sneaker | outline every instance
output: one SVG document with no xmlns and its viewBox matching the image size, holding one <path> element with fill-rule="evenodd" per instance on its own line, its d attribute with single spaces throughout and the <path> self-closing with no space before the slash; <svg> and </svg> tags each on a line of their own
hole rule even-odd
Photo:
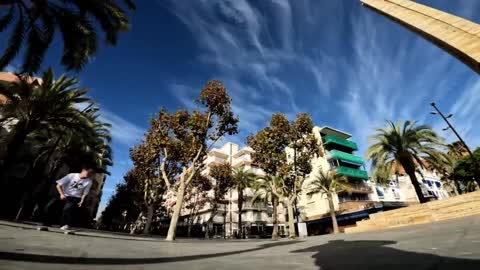
<svg viewBox="0 0 480 270">
<path fill-rule="evenodd" d="M 65 225 L 59 228 L 62 230 L 68 230 L 71 228 L 67 225 Z"/>
<path fill-rule="evenodd" d="M 39 231 L 48 231 L 48 227 L 46 226 L 40 225 L 39 227 L 38 225 L 36 229 Z"/>
</svg>

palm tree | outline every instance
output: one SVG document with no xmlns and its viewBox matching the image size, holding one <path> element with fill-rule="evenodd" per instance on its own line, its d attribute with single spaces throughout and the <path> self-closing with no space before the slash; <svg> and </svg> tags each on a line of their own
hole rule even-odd
<svg viewBox="0 0 480 270">
<path fill-rule="evenodd" d="M 253 187 L 257 179 L 256 175 L 243 167 L 233 170 L 233 178 L 238 195 L 238 223 L 239 237 L 243 237 L 242 220 L 242 213 L 244 198 L 244 192 L 246 188 Z"/>
<path fill-rule="evenodd" d="M 426 157 L 431 162 L 435 163 L 443 158 L 443 153 L 438 150 L 439 147 L 444 147 L 443 141 L 429 126 L 423 125 L 416 126 L 416 122 L 407 121 L 402 124 L 401 122 L 395 124 L 391 121 L 387 121 L 388 125 L 386 128 L 379 128 L 375 129 L 378 133 L 369 138 L 374 142 L 368 149 L 366 155 L 367 159 L 372 160 L 372 167 L 373 171 L 381 169 L 391 172 L 396 163 L 400 164 L 409 176 L 421 204 L 427 202 L 424 196 L 420 185 L 415 174 L 417 165 L 421 167 L 425 166 L 424 161 Z"/>
<path fill-rule="evenodd" d="M 280 177 L 268 175 L 263 178 L 257 180 L 253 186 L 255 193 L 254 197 L 252 199 L 252 203 L 259 201 L 264 202 L 267 206 L 268 202 L 272 204 L 273 229 L 272 234 L 272 240 L 278 240 L 279 237 L 278 232 L 278 210 L 279 198 L 275 195 L 274 188 L 280 181 Z"/>
<path fill-rule="evenodd" d="M 42 78 L 33 80 L 25 76 L 19 76 L 19 81 L 0 84 L 0 94 L 6 96 L 8 100 L 4 105 L 0 105 L 0 124 L 9 124 L 12 128 L 9 137 L 4 160 L 0 167 L 0 172 L 4 173 L 5 169 L 9 168 L 13 165 L 19 151 L 25 143 L 28 137 L 38 131 L 55 133 L 61 130 L 71 130 L 79 134 L 91 135 L 93 126 L 90 117 L 75 107 L 87 102 L 94 103 L 89 98 L 85 97 L 88 90 L 76 87 L 77 80 L 73 78 L 69 78 L 63 75 L 55 81 L 53 71 L 50 69 L 43 74 Z"/>
<path fill-rule="evenodd" d="M 326 195 L 329 205 L 330 216 L 331 216 L 334 233 L 339 233 L 338 223 L 337 223 L 334 204 L 333 201 L 333 195 L 337 193 L 345 191 L 349 193 L 351 192 L 351 188 L 348 184 L 348 181 L 346 177 L 338 175 L 335 171 L 332 170 L 324 171 L 320 168 L 317 175 L 316 175 L 311 183 L 309 183 L 309 189 L 308 193 L 311 194 L 319 192 Z"/>
<path fill-rule="evenodd" d="M 9 26 L 13 25 L 6 49 L 0 57 L 0 70 L 5 68 L 19 53 L 24 46 L 25 48 L 24 59 L 21 71 L 31 73 L 36 72 L 40 67 L 46 52 L 53 41 L 57 28 L 60 32 L 64 46 L 61 62 L 70 70 L 80 70 L 97 51 L 97 31 L 95 26 L 98 25 L 105 35 L 107 44 L 115 45 L 117 41 L 119 32 L 129 30 L 129 21 L 125 12 L 116 1 L 90 0 L 66 0 L 62 1 L 34 0 L 29 1 L 21 0 L 1 0 L 0 5 L 0 33 L 8 31 Z M 135 8 L 132 0 L 124 0 L 130 9 Z"/>
</svg>

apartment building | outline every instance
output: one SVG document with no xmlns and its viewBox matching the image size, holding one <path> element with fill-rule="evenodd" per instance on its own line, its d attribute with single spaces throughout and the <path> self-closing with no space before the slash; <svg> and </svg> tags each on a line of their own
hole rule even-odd
<svg viewBox="0 0 480 270">
<path fill-rule="evenodd" d="M 357 144 L 351 139 L 351 134 L 329 127 L 315 127 L 313 131 L 320 148 L 320 154 L 311 160 L 313 171 L 304 182 L 305 191 L 318 172 L 318 168 L 325 171 L 334 169 L 337 173 L 346 177 L 351 188 L 351 193 L 343 192 L 334 195 L 334 204 L 338 222 L 341 228 L 351 226 L 357 221 L 368 218 L 369 214 L 407 206 L 419 202 L 408 175 L 401 171 L 392 176 L 390 183 L 385 185 L 375 184 L 370 178 L 365 167 L 365 161 L 354 152 L 358 150 Z M 331 222 L 328 203 L 325 194 L 320 193 L 308 194 L 304 192 L 299 197 L 297 204 L 299 222 L 306 222 L 309 235 L 331 232 Z M 208 175 L 211 167 L 217 164 L 230 163 L 234 169 L 242 167 L 253 172 L 258 176 L 265 176 L 264 172 L 253 163 L 251 156 L 253 150 L 248 147 L 241 148 L 236 144 L 228 142 L 221 147 L 212 149 L 205 158 L 203 175 Z M 254 191 L 247 188 L 244 192 L 246 198 L 242 212 L 242 226 L 249 237 L 257 237 L 271 233 L 273 224 L 272 209 L 271 205 L 258 204 L 252 205 L 251 199 L 254 195 Z M 227 237 L 235 236 L 238 231 L 238 196 L 236 190 L 231 190 L 225 197 L 218 212 L 213 219 L 213 231 L 215 235 L 222 237 L 224 230 Z M 450 196 L 440 180 L 441 176 L 434 171 L 423 169 L 418 169 L 417 178 L 421 181 L 425 196 L 431 199 L 444 199 Z M 180 224 L 186 227 L 188 220 L 192 219 L 195 225 L 205 231 L 205 226 L 212 214 L 212 207 L 207 203 L 202 203 L 200 209 L 194 210 L 190 207 L 184 207 L 181 214 Z M 285 232 L 286 211 L 280 205 L 278 215 L 280 226 L 280 233 Z M 292 159 L 294 154 L 291 149 L 287 149 L 287 158 Z M 213 197 L 213 191 L 209 191 L 207 196 Z"/>
<path fill-rule="evenodd" d="M 334 196 L 334 203 L 339 225 L 345 227 L 352 225 L 357 221 L 366 218 L 371 213 L 393 209 L 418 203 L 418 198 L 409 177 L 403 171 L 392 176 L 390 183 L 386 185 L 376 184 L 371 181 L 365 168 L 365 161 L 354 153 L 358 148 L 357 144 L 352 140 L 350 134 L 330 127 L 314 127 L 313 132 L 318 141 L 322 154 L 312 160 L 313 171 L 309 178 L 305 180 L 304 186 L 307 187 L 317 172 L 315 168 L 325 171 L 333 169 L 339 174 L 347 177 L 352 193 L 341 192 Z M 309 234 L 316 234 L 327 233 L 331 231 L 331 220 L 329 216 L 329 206 L 325 195 L 321 193 L 314 194 L 302 194 L 300 200 L 301 216 L 307 224 Z M 444 188 L 440 180 L 441 176 L 434 171 L 426 169 L 418 168 L 417 177 L 421 182 L 424 195 L 432 200 L 449 198 L 449 193 Z"/>
<path fill-rule="evenodd" d="M 372 185 L 369 181 L 369 176 L 365 169 L 365 161 L 354 153 L 359 148 L 354 141 L 350 140 L 351 135 L 345 132 L 329 127 L 314 127 L 313 132 L 318 142 L 320 149 L 320 154 L 312 160 L 312 172 L 309 177 L 305 180 L 304 185 L 306 191 L 310 183 L 313 181 L 319 170 L 326 171 L 334 169 L 337 174 L 344 176 L 348 179 L 348 183 L 351 188 L 351 193 L 343 192 L 334 195 L 334 200 L 335 210 L 337 214 L 337 220 L 341 226 L 352 224 L 357 220 L 368 216 L 369 213 L 374 212 L 381 207 L 381 203 L 372 200 L 370 196 L 374 191 Z M 299 203 L 301 211 L 301 216 L 307 224 L 309 234 L 315 234 L 326 233 L 331 230 L 331 220 L 329 217 L 329 208 L 327 199 L 325 194 L 321 193 L 307 194 L 305 191 L 300 197 Z"/>
<path fill-rule="evenodd" d="M 273 227 L 273 215 L 272 206 L 259 202 L 252 204 L 251 200 L 255 194 L 254 190 L 247 188 L 244 192 L 245 199 L 242 210 L 242 226 L 247 237 L 261 237 L 271 234 Z M 240 148 L 237 144 L 227 142 L 222 147 L 212 149 L 207 155 L 203 162 L 205 166 L 202 174 L 208 176 L 212 166 L 225 163 L 229 163 L 234 169 L 242 167 L 260 177 L 265 176 L 265 173 L 253 163 L 251 156 L 253 150 L 249 147 Z M 227 193 L 219 207 L 217 214 L 213 218 L 213 228 L 208 229 L 217 237 L 222 237 L 224 232 L 226 237 L 233 237 L 238 234 L 239 230 L 238 225 L 238 194 L 236 190 L 232 189 Z M 184 207 L 181 212 L 180 225 L 186 227 L 189 221 L 193 221 L 194 226 L 201 227 L 204 233 L 205 227 L 212 214 L 212 206 L 207 202 L 199 202 L 200 210 L 186 205 L 192 205 L 192 199 L 184 203 Z M 285 213 L 283 207 L 279 206 L 278 212 L 280 233 L 284 233 Z M 213 197 L 213 191 L 209 191 L 206 196 Z"/>
</svg>

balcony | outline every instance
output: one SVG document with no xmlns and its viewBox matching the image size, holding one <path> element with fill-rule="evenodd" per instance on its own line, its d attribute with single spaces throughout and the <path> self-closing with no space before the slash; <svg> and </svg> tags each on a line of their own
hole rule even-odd
<svg viewBox="0 0 480 270">
<path fill-rule="evenodd" d="M 372 201 L 347 201 L 339 203 L 339 212 L 343 213 L 346 212 L 353 212 L 368 209 L 373 208 L 375 207 L 375 203 Z"/>
<path fill-rule="evenodd" d="M 343 166 L 338 166 L 334 168 L 336 169 L 337 174 L 344 176 L 361 179 L 366 180 L 368 180 L 369 179 L 368 174 L 367 172 L 363 170 L 355 169 Z"/>
<path fill-rule="evenodd" d="M 369 186 L 367 184 L 357 183 L 352 183 L 347 185 L 350 186 L 351 190 L 351 193 L 362 194 L 368 194 L 373 192 L 373 189 Z"/>
<path fill-rule="evenodd" d="M 339 137 L 331 135 L 326 135 L 324 138 L 324 144 L 327 145 L 337 145 L 353 150 L 358 150 L 358 147 L 356 143 Z"/>
<path fill-rule="evenodd" d="M 249 165 L 253 162 L 249 156 L 241 156 L 241 157 L 234 159 L 232 163 L 232 167 L 236 168 Z"/>
<path fill-rule="evenodd" d="M 215 156 L 209 156 L 204 160 L 204 164 L 208 165 L 207 166 L 223 164 L 223 163 L 227 162 L 227 159 L 222 158 Z"/>
<path fill-rule="evenodd" d="M 330 158 L 336 160 L 340 160 L 348 162 L 354 164 L 359 165 L 359 166 L 364 164 L 364 162 L 362 158 L 357 156 L 340 151 L 336 150 L 332 150 L 330 151 L 329 152 Z"/>
</svg>

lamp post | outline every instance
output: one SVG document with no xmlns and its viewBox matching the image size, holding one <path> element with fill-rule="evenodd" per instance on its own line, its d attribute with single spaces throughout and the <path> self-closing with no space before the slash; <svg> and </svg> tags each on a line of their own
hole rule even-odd
<svg viewBox="0 0 480 270">
<path fill-rule="evenodd" d="M 443 113 L 439 110 L 434 101 L 429 104 L 436 110 L 430 113 L 434 115 L 439 114 L 447 124 L 449 126 L 443 129 L 445 131 L 449 129 L 451 129 L 455 134 L 459 140 L 464 146 L 468 152 L 470 156 L 474 157 L 472 152 L 468 146 L 455 129 L 448 120 L 450 118 L 454 115 L 453 114 L 449 114 L 449 115 L 445 117 Z"/>
<path fill-rule="evenodd" d="M 451 129 L 455 134 L 459 140 L 464 146 L 465 148 L 468 152 L 474 163 L 474 172 L 475 170 L 477 175 L 480 167 L 478 163 L 475 159 L 472 152 L 468 146 L 458 133 L 451 124 L 451 123 L 447 120 L 453 116 L 453 114 L 449 114 L 449 115 L 445 117 L 442 113 L 436 106 L 435 102 L 431 102 L 430 105 L 436 110 L 430 113 L 434 115 L 439 114 L 444 120 L 447 123 L 448 127 L 444 128 L 445 131 L 449 129 Z M 474 178 L 473 176 L 473 180 L 480 186 L 480 180 Z"/>
</svg>

